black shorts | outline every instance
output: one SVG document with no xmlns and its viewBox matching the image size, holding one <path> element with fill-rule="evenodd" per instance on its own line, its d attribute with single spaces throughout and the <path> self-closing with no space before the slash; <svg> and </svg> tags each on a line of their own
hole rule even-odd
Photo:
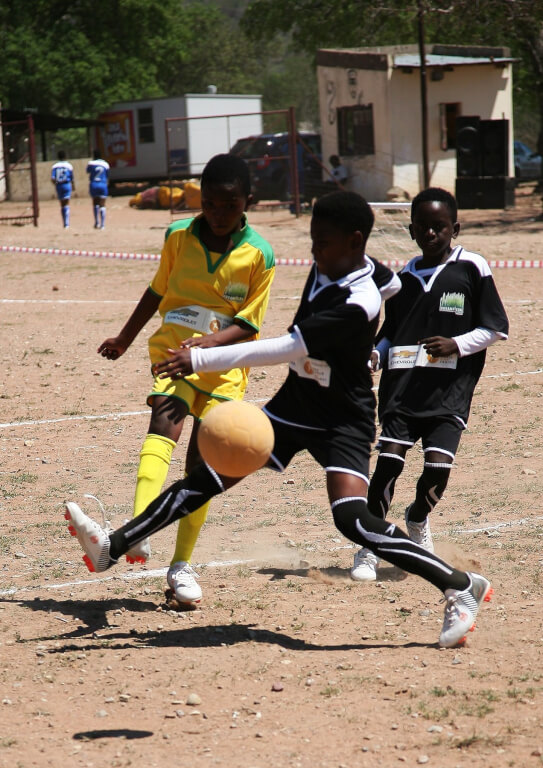
<svg viewBox="0 0 543 768">
<path fill-rule="evenodd" d="M 445 416 L 422 418 L 410 417 L 397 413 L 386 417 L 383 421 L 381 434 L 379 440 L 380 451 L 386 451 L 386 442 L 392 442 L 399 443 L 411 448 L 420 438 L 424 452 L 434 450 L 448 455 L 454 459 L 459 444 L 464 424 L 453 416 Z"/>
<path fill-rule="evenodd" d="M 268 466 L 278 471 L 283 471 L 298 451 L 306 450 L 327 471 L 337 471 L 355 475 L 368 482 L 371 447 L 374 437 L 374 427 L 362 423 L 358 425 L 346 424 L 323 430 L 310 429 L 280 421 L 268 412 L 274 429 L 275 442 Z"/>
</svg>

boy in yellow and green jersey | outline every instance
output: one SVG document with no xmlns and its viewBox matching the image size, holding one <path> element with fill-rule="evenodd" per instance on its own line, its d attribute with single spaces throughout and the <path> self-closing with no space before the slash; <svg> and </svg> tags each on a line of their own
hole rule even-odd
<svg viewBox="0 0 543 768">
<path fill-rule="evenodd" d="M 149 340 L 149 350 L 152 367 L 170 357 L 172 351 L 184 346 L 214 347 L 258 338 L 268 302 L 275 269 L 274 255 L 270 244 L 249 226 L 245 212 L 251 200 L 249 171 L 244 161 L 230 154 L 213 156 L 204 169 L 201 180 L 202 215 L 174 222 L 167 230 L 158 270 L 134 311 L 118 336 L 106 339 L 98 348 L 98 353 L 113 361 L 123 354 L 156 311 L 161 314 L 162 324 Z M 242 400 L 248 381 L 248 368 L 239 367 L 220 373 L 195 374 L 184 378 L 156 378 L 147 400 L 152 410 L 149 429 L 141 450 L 134 504 L 134 516 L 138 516 L 159 494 L 166 479 L 173 450 L 180 437 L 186 416 L 193 415 L 194 422 L 186 457 L 186 471 L 190 472 L 199 459 L 196 438 L 199 422 L 209 410 L 223 400 Z M 205 504 L 194 514 L 181 520 L 178 527 L 176 548 L 167 575 L 168 583 L 179 603 L 194 604 L 201 600 L 202 592 L 191 564 L 191 557 L 201 528 L 205 522 L 209 505 Z M 151 553 L 149 543 L 146 539 L 126 555 L 129 561 L 145 562 Z"/>
</svg>

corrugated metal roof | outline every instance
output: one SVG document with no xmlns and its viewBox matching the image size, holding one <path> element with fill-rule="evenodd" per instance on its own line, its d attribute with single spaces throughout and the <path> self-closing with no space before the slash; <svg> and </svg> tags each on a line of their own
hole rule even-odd
<svg viewBox="0 0 543 768">
<path fill-rule="evenodd" d="M 514 62 L 516 59 L 508 57 L 498 57 L 494 58 L 488 57 L 471 57 L 428 54 L 425 57 L 426 66 L 442 67 L 451 66 L 457 66 L 479 64 L 505 64 Z M 420 67 L 420 56 L 417 54 L 398 54 L 393 56 L 394 67 L 411 67 L 415 68 Z"/>
<path fill-rule="evenodd" d="M 5 123 L 26 121 L 29 114 L 33 117 L 34 127 L 36 130 L 51 131 L 55 131 L 63 129 L 79 127 L 92 127 L 101 124 L 100 121 L 92 119 L 83 119 L 68 117 L 62 117 L 57 115 L 31 111 L 33 110 L 15 110 L 8 108 L 0 108 L 0 120 Z"/>
</svg>

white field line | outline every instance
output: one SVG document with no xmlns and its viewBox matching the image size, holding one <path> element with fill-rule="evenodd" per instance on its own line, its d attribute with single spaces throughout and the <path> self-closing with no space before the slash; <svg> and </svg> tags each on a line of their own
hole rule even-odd
<svg viewBox="0 0 543 768">
<path fill-rule="evenodd" d="M 69 299 L 0 299 L 0 304 L 136 304 L 136 300 L 101 300 L 95 299 L 91 300 Z"/>
<path fill-rule="evenodd" d="M 32 420 L 4 423 L 0 423 L 0 429 L 51 424 L 72 421 L 86 421 L 116 419 L 132 416 L 148 415 L 152 412 L 149 409 L 143 411 L 123 412 L 111 413 L 96 415 L 87 415 L 60 417 L 55 419 Z M 537 369 L 532 371 L 520 371 L 506 372 L 495 374 L 489 374 L 481 377 L 491 379 L 514 376 L 537 375 L 543 373 L 543 369 Z M 263 403 L 267 402 L 269 398 L 261 398 L 246 401 L 256 403 Z M 378 387 L 372 387 L 376 391 Z"/>
<path fill-rule="evenodd" d="M 14 587 L 0 591 L 0 596 L 11 595 L 19 592 L 34 591 L 34 589 L 45 590 L 54 590 L 118 580 L 127 581 L 158 577 L 166 575 L 168 568 L 157 569 L 117 574 L 93 579 L 83 579 L 70 582 L 55 584 L 46 584 L 35 587 L 24 587 L 20 588 Z M 235 565 L 241 565 L 256 562 L 250 559 L 248 560 L 214 561 L 204 564 L 199 564 L 194 566 L 195 568 L 210 567 L 227 567 Z"/>
<path fill-rule="evenodd" d="M 0 304 L 130 304 L 132 305 L 137 304 L 137 300 L 104 300 L 94 299 L 90 300 L 72 299 L 12 299 L 2 298 L 0 300 Z M 277 300 L 294 299 L 298 300 L 302 297 L 298 295 L 296 296 L 280 296 L 276 297 Z"/>
<path fill-rule="evenodd" d="M 164 568 L 123 573 L 92 579 L 85 579 L 55 584 L 46 584 L 20 588 L 12 587 L 8 589 L 0 590 L 0 597 L 12 595 L 23 592 L 33 592 L 43 590 L 58 590 L 112 581 L 131 581 L 165 576 L 168 569 Z M 543 516 L 538 516 L 534 518 L 523 518 L 489 525 L 471 529 L 459 528 L 453 529 L 448 533 L 432 533 L 435 538 L 448 538 L 456 535 L 481 533 L 519 526 L 543 520 Z M 224 561 L 211 561 L 207 563 L 196 564 L 194 568 L 225 568 L 237 565 L 255 564 L 260 561 L 253 559 L 239 559 Z M 348 544 L 332 548 L 331 551 L 358 548 L 357 544 Z"/>
<path fill-rule="evenodd" d="M 83 421 L 106 420 L 111 419 L 115 420 L 126 417 L 132 416 L 147 415 L 151 415 L 151 409 L 141 411 L 109 413 L 97 415 L 91 415 L 69 416 L 52 419 L 30 420 L 5 423 L 0 423 L 0 429 L 7 428 L 52 424 L 70 421 Z M 257 403 L 263 403 L 267 402 L 269 398 L 251 399 L 246 398 L 246 402 Z"/>
<path fill-rule="evenodd" d="M 91 415 L 69 416 L 52 419 L 32 420 L 16 422 L 0 423 L 0 429 L 5 428 L 9 428 L 23 426 L 32 426 L 59 423 L 69 421 L 90 421 L 97 420 L 118 419 L 123 417 L 150 414 L 151 410 L 143 410 L 145 411 L 123 412 L 111 413 L 99 415 Z"/>
<path fill-rule="evenodd" d="M 534 375 L 538 374 L 543 373 L 543 369 L 540 368 L 535 370 L 522 372 L 518 371 L 511 372 L 507 372 L 496 374 L 489 374 L 484 376 L 483 378 L 498 378 L 510 376 L 515 376 Z"/>
<path fill-rule="evenodd" d="M 543 520 L 543 516 L 537 516 L 532 518 L 521 518 L 505 522 L 498 523 L 471 529 L 460 528 L 451 530 L 451 535 L 466 534 L 471 534 L 484 532 L 523 525 L 527 523 L 532 523 L 535 521 Z"/>
</svg>

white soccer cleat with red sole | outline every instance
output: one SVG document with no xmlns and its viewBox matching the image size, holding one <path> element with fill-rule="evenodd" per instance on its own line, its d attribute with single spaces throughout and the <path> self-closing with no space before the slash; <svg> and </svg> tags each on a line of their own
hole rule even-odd
<svg viewBox="0 0 543 768">
<path fill-rule="evenodd" d="M 493 593 L 490 582 L 482 576 L 474 573 L 468 573 L 470 584 L 464 591 L 449 589 L 445 591 L 446 606 L 443 625 L 439 640 L 440 647 L 450 648 L 464 644 L 468 632 L 474 630 L 477 613 L 482 602 L 489 602 Z"/>
<path fill-rule="evenodd" d="M 64 516 L 69 522 L 68 529 L 71 535 L 76 537 L 85 553 L 83 559 L 90 571 L 99 573 L 105 571 L 114 564 L 109 555 L 110 543 L 108 533 L 97 523 L 85 514 L 75 502 L 66 502 Z"/>
</svg>

